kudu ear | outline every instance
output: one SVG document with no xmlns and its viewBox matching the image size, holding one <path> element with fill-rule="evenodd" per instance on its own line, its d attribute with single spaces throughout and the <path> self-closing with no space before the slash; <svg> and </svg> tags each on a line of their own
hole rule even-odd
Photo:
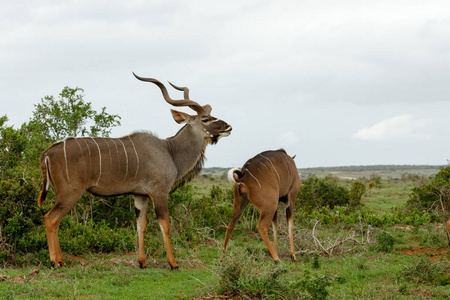
<svg viewBox="0 0 450 300">
<path fill-rule="evenodd" d="M 211 111 L 212 111 L 212 107 L 208 104 L 207 104 L 203 106 L 202 107 L 206 114 L 210 115 Z"/>
<path fill-rule="evenodd" d="M 174 110 L 171 109 L 171 112 L 174 119 L 178 124 L 184 123 L 188 122 L 188 121 L 191 117 L 191 116 L 185 113 Z"/>
</svg>

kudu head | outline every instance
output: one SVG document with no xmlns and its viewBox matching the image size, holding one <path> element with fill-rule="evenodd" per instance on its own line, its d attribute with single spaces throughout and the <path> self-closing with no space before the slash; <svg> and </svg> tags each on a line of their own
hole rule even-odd
<svg viewBox="0 0 450 300">
<path fill-rule="evenodd" d="M 179 87 L 169 82 L 170 85 L 176 89 L 184 92 L 184 99 L 180 100 L 175 100 L 171 99 L 164 84 L 157 80 L 152 78 L 144 78 L 132 73 L 136 78 L 142 81 L 151 82 L 157 85 L 160 89 L 166 102 L 174 106 L 188 106 L 195 111 L 198 115 L 190 115 L 186 113 L 174 110 L 170 110 L 175 121 L 180 124 L 182 123 L 186 123 L 194 128 L 201 129 L 198 131 L 203 133 L 206 140 L 213 144 L 217 143 L 220 138 L 230 135 L 232 128 L 229 124 L 210 115 L 212 109 L 210 105 L 201 106 L 196 102 L 189 99 L 189 89 L 186 87 Z"/>
</svg>

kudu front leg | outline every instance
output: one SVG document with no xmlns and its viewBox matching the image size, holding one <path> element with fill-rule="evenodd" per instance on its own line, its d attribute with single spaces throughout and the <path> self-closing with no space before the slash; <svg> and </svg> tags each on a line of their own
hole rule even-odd
<svg viewBox="0 0 450 300">
<path fill-rule="evenodd" d="M 135 204 L 136 219 L 138 235 L 138 260 L 140 268 L 147 268 L 146 261 L 144 243 L 146 227 L 147 227 L 147 216 L 148 202 L 149 198 L 141 196 L 134 196 Z"/>
<path fill-rule="evenodd" d="M 168 262 L 172 270 L 174 269 L 178 269 L 178 266 L 175 260 L 173 250 L 171 245 L 170 236 L 170 224 L 168 210 L 168 199 L 167 195 L 163 197 L 154 197 L 152 198 L 155 208 L 156 215 L 162 232 Z"/>
</svg>

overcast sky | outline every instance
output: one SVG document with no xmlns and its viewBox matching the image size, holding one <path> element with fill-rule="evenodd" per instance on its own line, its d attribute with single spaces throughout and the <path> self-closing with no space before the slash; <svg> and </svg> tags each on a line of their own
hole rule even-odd
<svg viewBox="0 0 450 300">
<path fill-rule="evenodd" d="M 112 136 L 119 137 L 134 130 L 147 129 L 163 139 L 173 135 L 181 128 L 171 117 L 170 108 L 155 85 L 135 80 L 132 73 L 191 88 L 190 98 L 202 104 L 210 104 L 213 108 L 212 114 L 233 126 L 232 134 L 206 150 L 207 167 L 239 167 L 248 159 L 264 150 L 285 148 L 290 155 L 296 155 L 297 167 L 391 164 L 447 164 L 450 155 L 450 1 L 367 1 L 361 0 L 339 1 L 286 1 L 242 0 L 212 1 L 129 0 L 121 1 L 56 0 L 42 1 L 2 0 L 0 12 L 0 116 L 6 114 L 10 120 L 8 124 L 17 127 L 31 118 L 34 107 L 45 95 L 58 95 L 65 86 L 83 88 L 85 97 L 98 111 L 105 105 L 108 113 L 120 115 L 122 125 L 113 130 Z M 168 88 L 173 99 L 182 99 L 182 93 Z"/>
</svg>

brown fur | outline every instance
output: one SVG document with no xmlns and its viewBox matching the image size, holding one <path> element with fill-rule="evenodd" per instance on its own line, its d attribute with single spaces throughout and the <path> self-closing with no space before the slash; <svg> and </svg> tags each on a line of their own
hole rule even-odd
<svg viewBox="0 0 450 300">
<path fill-rule="evenodd" d="M 43 187 L 37 203 L 41 206 L 47 194 L 48 182 L 52 185 L 55 196 L 55 203 L 51 210 L 44 216 L 51 263 L 56 267 L 65 265 L 58 239 L 58 229 L 61 219 L 76 203 L 86 191 L 94 195 L 107 196 L 130 194 L 134 195 L 139 246 L 138 253 L 139 266 L 145 268 L 144 236 L 147 223 L 148 200 L 152 199 L 163 236 L 168 261 L 172 269 L 178 267 L 174 257 L 169 235 L 168 194 L 194 177 L 201 169 L 207 144 L 216 142 L 220 137 L 230 135 L 231 127 L 226 122 L 210 116 L 211 106 L 202 106 L 188 99 L 180 100 L 171 100 L 164 85 L 155 79 L 136 77 L 140 80 L 151 82 L 159 86 L 166 101 L 175 106 L 189 106 L 198 113 L 192 116 L 185 113 L 172 110 L 172 114 L 176 123 L 187 123 L 175 136 L 164 140 L 145 132 L 139 132 L 119 138 L 100 138 L 96 137 L 68 138 L 51 146 L 42 154 L 40 166 L 43 180 Z M 185 89 L 176 87 L 185 91 L 185 97 L 189 97 Z"/>
<path fill-rule="evenodd" d="M 279 262 L 277 250 L 277 230 L 278 226 L 277 217 L 277 209 L 279 201 L 286 202 L 286 213 L 289 231 L 290 247 L 290 255 L 292 260 L 296 261 L 293 242 L 293 213 L 295 205 L 295 198 L 300 189 L 300 180 L 296 166 L 293 158 L 289 157 L 283 149 L 275 151 L 265 151 L 248 160 L 240 170 L 230 170 L 235 181 L 234 194 L 234 202 L 233 213 L 231 221 L 227 228 L 223 251 L 224 255 L 226 250 L 227 244 L 236 224 L 249 201 L 259 210 L 261 214 L 257 226 L 257 228 L 274 261 Z M 274 235 L 274 245 L 272 246 L 268 237 L 268 228 L 271 222 L 273 223 Z"/>
</svg>

